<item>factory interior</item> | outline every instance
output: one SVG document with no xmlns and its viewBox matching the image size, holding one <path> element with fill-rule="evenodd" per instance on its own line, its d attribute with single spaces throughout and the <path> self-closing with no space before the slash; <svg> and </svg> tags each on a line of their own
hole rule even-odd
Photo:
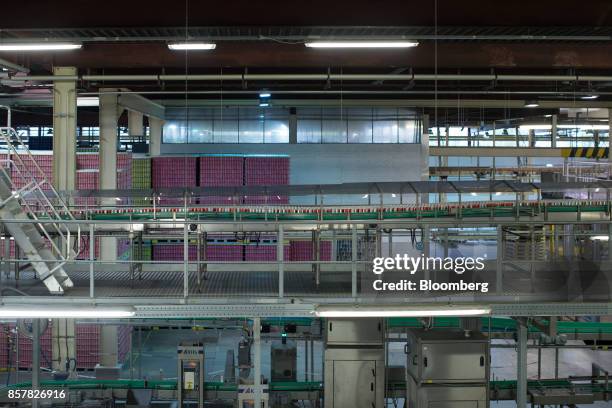
<svg viewBox="0 0 612 408">
<path fill-rule="evenodd" d="M 612 120 L 612 6 L 609 0 L 565 1 L 402 0 L 310 2 L 228 0 L 222 3 L 181 0 L 174 3 L 104 1 L 22 1 L 1 7 L 0 18 L 0 407 L 192 408 L 612 408 L 612 156 L 609 149 Z"/>
</svg>

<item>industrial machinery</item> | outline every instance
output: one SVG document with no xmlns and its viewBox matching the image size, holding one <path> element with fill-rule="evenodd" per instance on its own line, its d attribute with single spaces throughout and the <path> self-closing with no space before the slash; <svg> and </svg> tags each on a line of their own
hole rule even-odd
<svg viewBox="0 0 612 408">
<path fill-rule="evenodd" d="M 409 408 L 485 408 L 489 406 L 489 370 L 490 366 L 489 349 L 489 341 L 482 333 L 460 330 L 437 330 L 415 329 L 408 332 L 408 339 L 405 349 L 407 359 L 406 368 L 407 398 Z"/>
<path fill-rule="evenodd" d="M 183 407 L 186 400 L 197 400 L 197 408 L 203 408 L 204 404 L 204 382 L 205 378 L 204 361 L 204 346 L 200 343 L 186 343 L 179 345 L 177 350 L 178 354 L 178 369 L 177 392 L 179 407 Z"/>
<path fill-rule="evenodd" d="M 335 319 L 327 320 L 326 333 L 324 391 L 324 408 L 358 407 L 363 408 L 382 408 L 384 404 L 384 396 L 385 372 L 384 323 L 383 319 L 371 318 L 365 318 L 357 320 Z"/>
<path fill-rule="evenodd" d="M 297 349 L 295 341 L 287 341 L 285 336 L 282 341 L 273 341 L 271 347 L 271 381 L 290 381 L 295 382 L 297 379 Z"/>
</svg>

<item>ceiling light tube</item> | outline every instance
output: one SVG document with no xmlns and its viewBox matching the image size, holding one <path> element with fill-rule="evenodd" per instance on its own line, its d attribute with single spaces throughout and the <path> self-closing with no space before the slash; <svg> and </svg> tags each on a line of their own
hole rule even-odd
<svg viewBox="0 0 612 408">
<path fill-rule="evenodd" d="M 0 43 L 0 51 L 50 51 L 73 50 L 82 48 L 82 44 L 74 43 L 54 43 L 51 42 L 47 43 Z"/>
<path fill-rule="evenodd" d="M 582 100 L 594 100 L 599 98 L 599 95 L 586 95 L 581 97 Z"/>
<path fill-rule="evenodd" d="M 333 318 L 347 318 L 370 317 L 426 317 L 479 316 L 490 315 L 491 309 L 487 307 L 449 307 L 440 308 L 421 308 L 389 307 L 381 308 L 353 307 L 349 308 L 341 307 L 319 307 L 315 312 L 316 317 Z"/>
<path fill-rule="evenodd" d="M 524 131 L 535 130 L 550 130 L 552 129 L 552 125 L 548 124 L 534 124 L 530 125 L 523 125 L 519 126 L 519 129 Z"/>
<path fill-rule="evenodd" d="M 216 48 L 216 43 L 188 42 L 182 42 L 180 43 L 169 43 L 168 48 L 172 50 L 212 50 Z"/>
<path fill-rule="evenodd" d="M 84 319 L 127 318 L 135 316 L 135 309 L 131 307 L 84 307 L 79 305 L 75 305 L 71 307 L 56 307 L 48 305 L 42 305 L 38 307 L 29 306 L 25 307 L 11 306 L 6 306 L 0 307 L 0 318 L 82 318 Z"/>
<path fill-rule="evenodd" d="M 413 41 L 316 41 L 312 42 L 306 42 L 304 46 L 311 48 L 409 48 L 418 46 L 420 43 Z"/>
<path fill-rule="evenodd" d="M 536 108 L 540 106 L 538 102 L 536 101 L 526 101 L 524 105 L 525 108 Z"/>
<path fill-rule="evenodd" d="M 595 235 L 590 237 L 590 240 L 595 241 L 609 241 L 609 236 L 607 235 Z"/>
</svg>

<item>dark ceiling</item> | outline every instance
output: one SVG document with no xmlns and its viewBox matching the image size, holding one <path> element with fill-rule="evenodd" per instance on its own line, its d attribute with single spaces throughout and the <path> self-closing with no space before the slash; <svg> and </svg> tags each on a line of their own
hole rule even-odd
<svg viewBox="0 0 612 408">
<path fill-rule="evenodd" d="M 82 50 L 51 53 L 1 53 L 0 57 L 29 68 L 33 75 L 50 73 L 53 66 L 77 66 L 81 74 L 239 73 L 243 72 L 278 73 L 304 72 L 311 73 L 339 72 L 346 73 L 488 73 L 583 75 L 608 75 L 612 69 L 612 1 L 517 0 L 511 1 L 455 0 L 389 1 L 278 1 L 228 0 L 221 2 L 186 0 L 166 2 L 108 0 L 103 2 L 76 0 L 47 2 L 23 0 L 12 3 L 0 13 L 0 42 L 52 39 L 80 41 L 84 43 Z M 507 91 L 507 98 L 526 98 L 525 93 L 513 97 L 511 92 L 563 92 L 558 98 L 575 98 L 571 92 L 600 91 L 604 100 L 608 90 L 612 96 L 612 83 L 537 82 L 471 83 L 441 82 L 435 88 L 450 97 L 498 98 Z M 383 81 L 327 84 L 323 81 L 304 83 L 223 83 L 223 90 L 238 92 L 242 89 L 329 90 L 388 92 L 412 92 L 411 98 L 429 98 L 434 82 L 407 83 Z M 421 44 L 416 48 L 392 50 L 315 50 L 304 47 L 303 42 L 310 38 L 417 39 Z M 185 53 L 167 50 L 166 41 L 184 39 L 186 35 L 193 39 L 209 40 L 218 43 L 214 51 Z M 112 83 L 113 87 L 125 87 L 138 91 L 184 91 L 186 83 Z M 219 83 L 189 83 L 190 91 L 220 90 Z M 105 84 L 80 81 L 80 91 L 95 91 Z M 20 90 L 4 86 L 3 92 L 16 92 Z"/>
</svg>

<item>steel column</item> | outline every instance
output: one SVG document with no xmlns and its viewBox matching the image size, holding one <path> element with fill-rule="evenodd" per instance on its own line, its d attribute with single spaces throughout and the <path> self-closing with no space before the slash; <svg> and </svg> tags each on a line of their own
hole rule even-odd
<svg viewBox="0 0 612 408">
<path fill-rule="evenodd" d="M 278 295 L 281 299 L 284 295 L 284 234 L 283 225 L 279 223 L 277 234 L 277 250 L 278 272 Z"/>
<path fill-rule="evenodd" d="M 37 391 L 40 387 L 40 354 L 41 350 L 40 343 L 40 319 L 33 319 L 32 322 L 32 384 L 32 390 Z M 33 397 L 32 402 L 32 408 L 38 408 L 39 404 L 39 399 Z"/>
<path fill-rule="evenodd" d="M 53 183 L 56 189 L 61 190 L 76 190 L 76 140 L 77 106 L 76 81 L 55 81 L 53 87 Z M 56 67 L 53 69 L 54 75 L 76 75 L 77 71 L 75 67 Z"/>
<path fill-rule="evenodd" d="M 253 346 L 254 356 L 253 360 L 254 366 L 254 386 L 255 402 L 254 407 L 260 408 L 261 406 L 262 395 L 261 382 L 261 323 L 260 318 L 253 318 L 253 336 L 254 342 Z"/>
<path fill-rule="evenodd" d="M 522 408 L 527 406 L 527 353 L 528 331 L 527 324 L 523 321 L 518 321 L 517 324 L 517 394 L 516 396 L 517 408 Z"/>
</svg>

